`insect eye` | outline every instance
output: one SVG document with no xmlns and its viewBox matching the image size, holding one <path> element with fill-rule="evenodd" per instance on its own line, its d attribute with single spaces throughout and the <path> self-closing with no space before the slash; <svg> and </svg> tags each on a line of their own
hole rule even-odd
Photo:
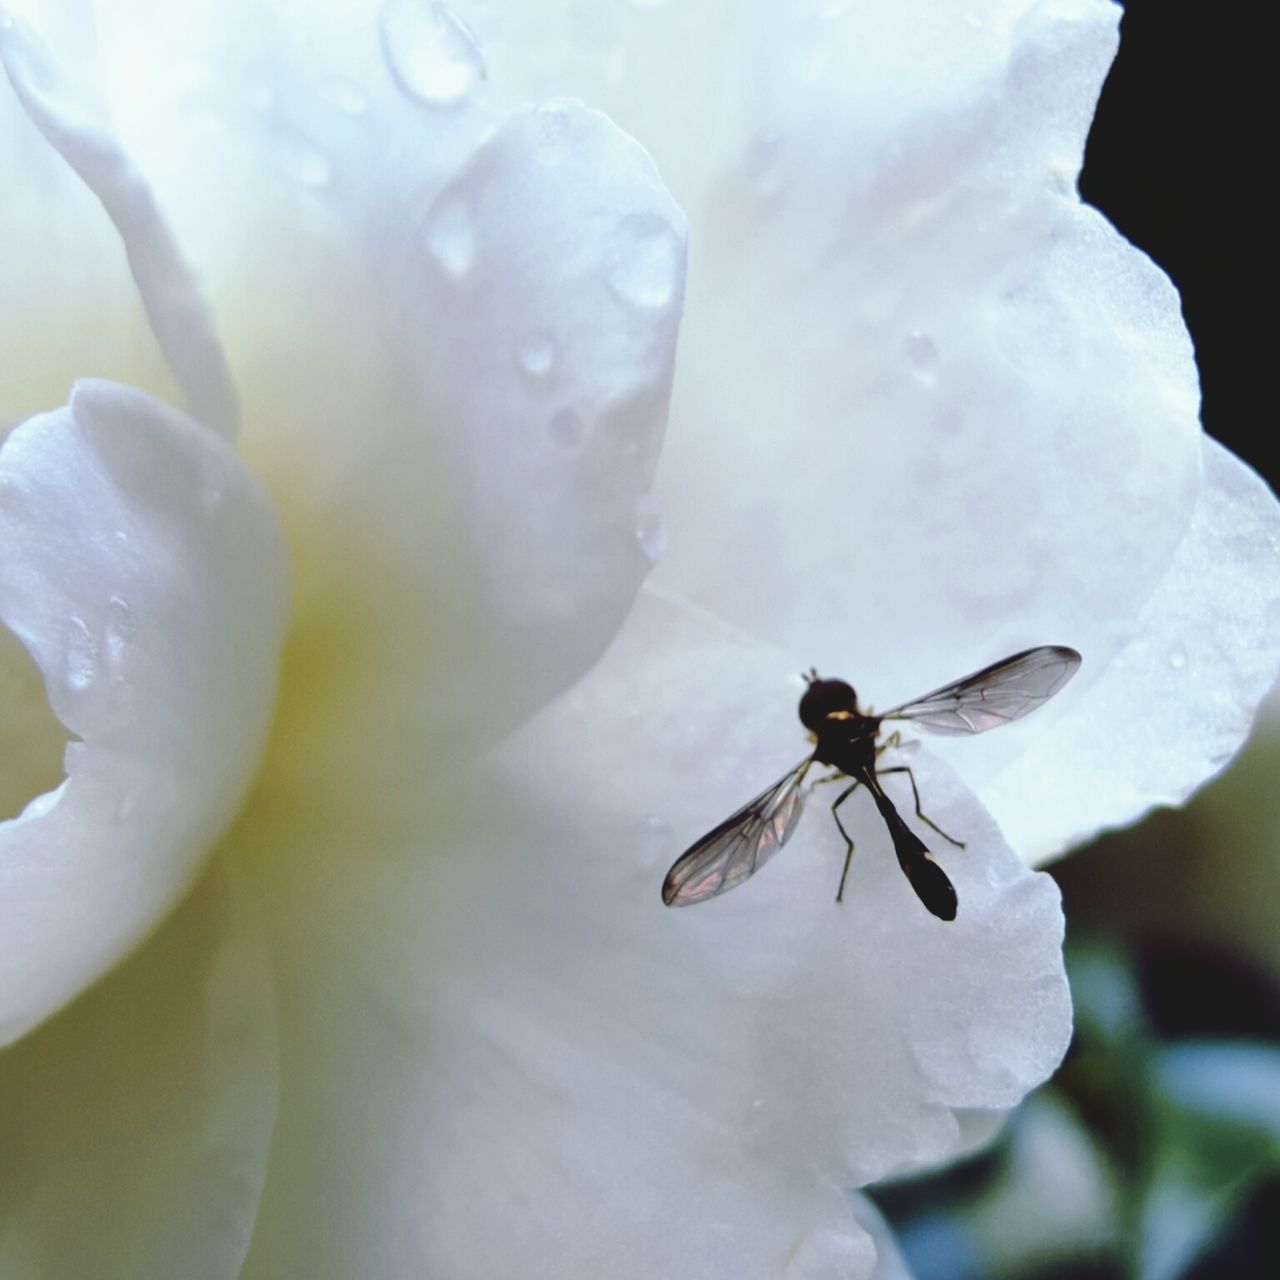
<svg viewBox="0 0 1280 1280">
<path fill-rule="evenodd" d="M 850 713 L 856 710 L 856 695 L 853 687 L 844 681 L 834 680 L 815 680 L 802 696 L 799 706 L 799 717 L 806 727 L 816 732 L 833 713 L 839 712 Z"/>
</svg>

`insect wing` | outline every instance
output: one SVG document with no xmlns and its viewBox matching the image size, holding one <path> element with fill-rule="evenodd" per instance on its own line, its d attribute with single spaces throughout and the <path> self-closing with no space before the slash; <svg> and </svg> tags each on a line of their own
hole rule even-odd
<svg viewBox="0 0 1280 1280">
<path fill-rule="evenodd" d="M 1057 693 L 1076 672 L 1082 660 L 1079 652 L 1064 646 L 1045 646 L 1023 651 L 881 715 L 881 719 L 907 720 L 932 733 L 944 735 L 967 735 L 981 733 L 1027 715 Z"/>
<path fill-rule="evenodd" d="M 728 891 L 749 878 L 788 841 L 801 815 L 804 793 L 800 786 L 812 760 L 812 756 L 793 768 L 788 774 L 691 846 L 672 866 L 664 881 L 661 895 L 666 906 L 689 906 Z"/>
</svg>

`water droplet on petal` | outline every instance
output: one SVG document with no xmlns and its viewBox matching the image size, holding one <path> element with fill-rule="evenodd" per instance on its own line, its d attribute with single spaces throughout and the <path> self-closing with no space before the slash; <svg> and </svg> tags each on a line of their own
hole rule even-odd
<svg viewBox="0 0 1280 1280">
<path fill-rule="evenodd" d="M 281 169 L 288 177 L 303 186 L 316 189 L 327 186 L 333 177 L 333 166 L 328 156 L 316 145 L 299 134 L 283 132 L 278 135 L 276 143 L 276 156 Z"/>
<path fill-rule="evenodd" d="M 369 109 L 369 102 L 363 91 L 350 81 L 340 77 L 332 79 L 326 86 L 326 96 L 343 113 L 352 117 L 362 115 Z"/>
<path fill-rule="evenodd" d="M 568 409 L 557 411 L 551 418 L 548 425 L 549 434 L 554 444 L 567 449 L 579 448 L 587 435 L 586 425 L 580 416 Z"/>
<path fill-rule="evenodd" d="M 673 851 L 674 835 L 670 824 L 657 814 L 648 814 L 638 823 L 638 850 L 645 874 L 652 874 L 666 868 L 670 863 Z"/>
<path fill-rule="evenodd" d="M 119 662 L 129 642 L 137 632 L 137 621 L 130 604 L 121 595 L 112 595 L 108 605 L 106 635 L 106 647 L 109 660 L 113 665 Z"/>
<path fill-rule="evenodd" d="M 748 146 L 745 157 L 745 175 L 747 183 L 761 203 L 771 204 L 778 198 L 782 189 L 781 162 L 783 154 L 783 139 L 774 132 L 757 135 Z"/>
<path fill-rule="evenodd" d="M 130 817 L 136 808 L 137 802 L 137 791 L 129 788 L 121 797 L 117 805 L 114 816 L 117 823 L 123 823 Z"/>
<path fill-rule="evenodd" d="M 517 354 L 518 363 L 523 371 L 532 378 L 539 379 L 546 377 L 554 365 L 556 352 L 553 340 L 546 334 L 529 335 L 520 345 Z"/>
<path fill-rule="evenodd" d="M 475 35 L 445 4 L 428 0 L 386 0 L 381 13 L 381 36 L 384 53 L 396 81 L 405 92 L 431 106 L 452 106 L 464 101 L 477 83 L 488 75 L 484 58 Z"/>
<path fill-rule="evenodd" d="M 937 346 L 929 335 L 919 331 L 913 331 L 907 335 L 903 345 L 906 358 L 912 372 L 918 380 L 932 384 L 935 380 L 939 354 Z"/>
<path fill-rule="evenodd" d="M 439 199 L 429 213 L 423 236 L 427 248 L 447 274 L 457 279 L 467 274 L 475 258 L 475 230 L 470 211 L 464 199 L 455 193 L 448 193 Z"/>
<path fill-rule="evenodd" d="M 63 88 L 55 69 L 42 42 L 29 38 L 29 30 L 19 26 L 7 11 L 0 14 L 3 19 L 0 29 L 18 31 L 20 38 L 6 49 L 6 70 L 15 85 L 24 85 L 31 93 L 47 98 L 56 105 L 58 91 Z"/>
<path fill-rule="evenodd" d="M 606 267 L 610 285 L 619 298 L 632 305 L 648 308 L 663 308 L 672 301 L 679 281 L 680 246 L 675 233 L 668 223 L 653 212 L 630 214 L 616 228 L 607 252 Z"/>
<path fill-rule="evenodd" d="M 1169 657 L 1170 666 L 1176 670 L 1181 670 L 1186 666 L 1187 660 L 1186 651 L 1179 647 L 1170 652 Z"/>
<path fill-rule="evenodd" d="M 99 656 L 96 642 L 83 619 L 73 615 L 69 622 L 65 642 L 65 671 L 67 684 L 70 688 L 81 691 L 89 688 L 97 677 Z"/>
<path fill-rule="evenodd" d="M 533 112 L 530 121 L 535 140 L 535 156 L 544 165 L 551 167 L 561 164 L 570 155 L 578 133 L 578 123 L 574 113 L 567 104 L 560 102 L 552 102 L 541 105 Z"/>
<path fill-rule="evenodd" d="M 672 838 L 673 834 L 670 823 L 657 814 L 648 814 L 644 820 L 644 830 L 648 842 L 664 845 L 668 844 Z"/>
<path fill-rule="evenodd" d="M 225 498 L 225 493 L 220 477 L 206 477 L 201 487 L 200 496 L 201 506 L 206 517 L 212 519 L 219 511 Z"/>
<path fill-rule="evenodd" d="M 643 494 L 637 502 L 633 531 L 640 549 L 651 564 L 656 564 L 665 553 L 667 544 L 665 523 L 657 503 L 652 494 Z"/>
</svg>

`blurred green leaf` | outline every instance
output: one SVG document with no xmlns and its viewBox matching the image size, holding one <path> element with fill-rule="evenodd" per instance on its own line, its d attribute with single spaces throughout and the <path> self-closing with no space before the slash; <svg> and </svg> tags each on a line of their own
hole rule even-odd
<svg viewBox="0 0 1280 1280">
<path fill-rule="evenodd" d="M 1264 1044 L 1191 1042 L 1160 1049 L 1154 1056 L 1152 1077 L 1156 1107 L 1156 1146 L 1151 1177 L 1144 1193 L 1137 1245 L 1138 1280 L 1177 1280 L 1214 1243 L 1258 1182 L 1280 1170 L 1280 1051 Z"/>
</svg>

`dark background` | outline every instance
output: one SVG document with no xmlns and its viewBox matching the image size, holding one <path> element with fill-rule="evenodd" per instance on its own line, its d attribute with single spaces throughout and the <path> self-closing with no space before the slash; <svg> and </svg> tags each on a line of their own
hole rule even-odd
<svg viewBox="0 0 1280 1280">
<path fill-rule="evenodd" d="M 1275 47 L 1263 29 L 1268 7 L 1164 0 L 1128 0 L 1122 20 L 1120 50 L 1101 96 L 1080 181 L 1081 194 L 1167 272 L 1179 290 L 1201 373 L 1204 427 L 1262 474 L 1275 490 L 1280 479 L 1273 427 L 1277 417 L 1269 381 L 1276 324 L 1270 239 L 1277 225 L 1270 188 L 1275 168 Z M 1269 724 L 1251 754 L 1182 811 L 1159 813 L 1134 830 L 1105 838 L 1052 868 L 1064 890 L 1068 919 L 1074 927 L 1099 927 L 1126 937 L 1147 936 L 1162 916 L 1192 939 L 1227 942 L 1243 908 L 1280 909 L 1280 850 L 1271 866 L 1235 872 L 1235 887 L 1225 884 L 1223 810 L 1231 807 L 1245 824 L 1280 826 L 1275 770 L 1280 759 L 1279 727 Z M 1259 959 L 1259 929 L 1280 930 L 1280 916 L 1273 925 L 1257 919 L 1239 940 Z M 1261 949 L 1274 980 L 1275 949 Z"/>
<path fill-rule="evenodd" d="M 1087 149 L 1080 187 L 1083 198 L 1103 211 L 1118 229 L 1162 266 L 1180 290 L 1201 373 L 1205 429 L 1255 466 L 1275 488 L 1278 478 L 1273 432 L 1274 396 L 1261 383 L 1271 371 L 1276 323 L 1271 289 L 1275 275 L 1260 232 L 1275 230 L 1275 95 L 1277 51 L 1267 23 L 1271 6 L 1174 0 L 1130 0 L 1124 7 L 1120 52 L 1105 85 Z"/>
</svg>

